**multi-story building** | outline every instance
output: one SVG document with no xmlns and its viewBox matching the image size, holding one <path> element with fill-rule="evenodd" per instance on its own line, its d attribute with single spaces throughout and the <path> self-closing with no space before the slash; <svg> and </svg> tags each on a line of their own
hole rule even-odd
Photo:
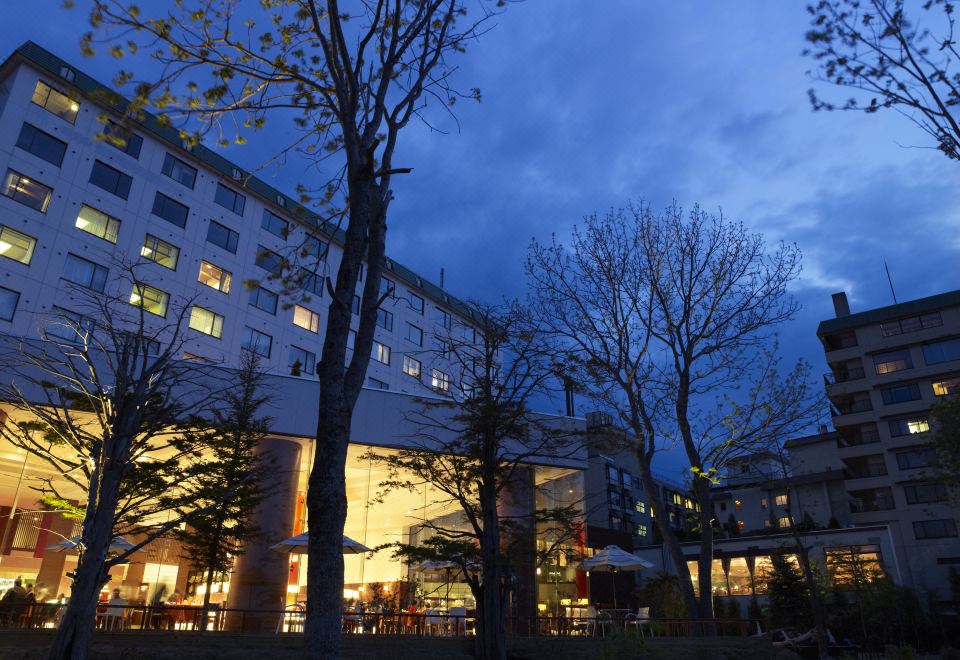
<svg viewBox="0 0 960 660">
<path fill-rule="evenodd" d="M 915 587 L 947 593 L 950 568 L 960 568 L 957 510 L 949 502 L 946 487 L 933 477 L 930 408 L 940 398 L 955 391 L 960 384 L 960 290 L 857 313 L 851 313 L 845 293 L 833 294 L 836 317 L 822 322 L 817 329 L 830 370 L 825 379 L 837 435 L 837 451 L 844 470 L 844 484 L 849 498 L 850 520 L 855 525 L 889 525 L 902 562 L 906 580 Z"/>
<path fill-rule="evenodd" d="M 275 456 L 278 488 L 260 510 L 264 535 L 246 550 L 219 595 L 236 607 L 276 608 L 287 598 L 303 598 L 305 577 L 297 562 L 268 546 L 303 530 L 305 496 L 316 423 L 317 380 L 314 376 L 330 302 L 324 281 L 338 269 L 342 239 L 335 229 L 287 195 L 203 146 L 191 146 L 150 117 L 133 121 L 111 104 L 118 96 L 71 65 L 30 42 L 13 52 L 0 69 L 0 339 L 40 339 L 52 316 L 84 320 L 78 290 L 121 297 L 158 324 L 169 323 L 174 309 L 190 304 L 183 358 L 234 366 L 242 350 L 259 353 L 271 379 L 273 425 L 263 443 Z M 380 287 L 387 296 L 380 310 L 368 380 L 354 414 L 346 472 L 349 512 L 345 533 L 370 547 L 410 537 L 426 521 L 450 516 L 457 509 L 431 488 L 392 493 L 373 508 L 368 499 L 388 473 L 363 457 L 370 445 L 385 448 L 403 446 L 414 436 L 404 414 L 417 404 L 414 396 L 453 390 L 457 381 L 442 352 L 447 333 L 472 332 L 461 303 L 441 289 L 388 258 Z M 0 521 L 9 544 L 0 550 L 0 587 L 18 575 L 40 580 L 55 593 L 64 592 L 75 556 L 46 551 L 50 530 L 66 535 L 75 532 L 72 521 L 53 519 L 30 499 L 30 480 L 56 476 L 7 445 L 0 446 Z M 115 571 L 114 582 L 130 600 L 152 599 L 164 590 L 190 594 L 198 585 L 176 548 L 160 542 Z M 518 472 L 514 506 L 536 507 L 582 500 L 582 456 L 544 461 Z M 407 579 L 408 567 L 382 553 L 346 557 L 345 592 L 357 596 L 373 581 L 389 587 Z M 288 297 L 270 274 L 281 268 L 295 272 L 299 294 Z M 542 597 L 549 600 L 572 583 L 572 568 L 566 567 Z M 139 286 L 118 277 L 124 264 L 139 263 Z"/>
</svg>

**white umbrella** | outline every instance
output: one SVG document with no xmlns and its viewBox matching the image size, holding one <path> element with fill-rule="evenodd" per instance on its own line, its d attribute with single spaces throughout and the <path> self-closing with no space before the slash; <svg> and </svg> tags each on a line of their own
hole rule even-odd
<svg viewBox="0 0 960 660">
<path fill-rule="evenodd" d="M 599 571 L 609 571 L 614 574 L 621 571 L 632 571 L 653 568 L 655 565 L 615 545 L 610 545 L 592 557 L 587 559 L 582 563 L 585 569 Z M 614 607 L 617 608 L 615 576 L 613 582 Z"/>
<path fill-rule="evenodd" d="M 280 542 L 270 548 L 285 551 L 291 553 L 306 554 L 308 549 L 309 532 L 303 532 L 303 533 Z M 371 552 L 371 549 L 358 542 L 351 539 L 343 534 L 342 550 L 343 554 L 361 554 L 367 552 Z"/>
<path fill-rule="evenodd" d="M 82 543 L 82 539 L 79 535 L 68 539 L 64 539 L 51 545 L 47 546 L 46 550 L 58 551 L 77 550 L 81 549 Z M 134 547 L 132 543 L 125 539 L 119 536 L 115 536 L 111 541 L 109 548 L 109 552 L 119 553 L 127 551 Z"/>
</svg>

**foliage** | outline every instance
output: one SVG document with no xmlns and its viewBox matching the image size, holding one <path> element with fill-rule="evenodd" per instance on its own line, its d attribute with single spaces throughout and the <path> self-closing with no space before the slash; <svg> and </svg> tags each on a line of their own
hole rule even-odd
<svg viewBox="0 0 960 660">
<path fill-rule="evenodd" d="M 771 559 L 771 569 L 766 578 L 767 583 L 769 607 L 768 614 L 771 627 L 794 627 L 805 631 L 811 627 L 813 619 L 810 603 L 810 594 L 805 580 L 798 565 L 782 554 L 772 554 Z"/>
<path fill-rule="evenodd" d="M 821 0 L 807 7 L 811 17 L 811 28 L 805 36 L 810 46 L 805 51 L 816 63 L 815 79 L 850 90 L 851 96 L 839 103 L 824 100 L 812 88 L 809 93 L 814 109 L 860 111 L 871 114 L 883 109 L 893 109 L 914 123 L 935 141 L 936 148 L 952 159 L 960 159 L 960 118 L 955 110 L 960 100 L 960 74 L 954 68 L 959 55 L 955 38 L 955 5 L 948 0 L 931 0 L 908 4 L 902 0 Z"/>
<path fill-rule="evenodd" d="M 651 618 L 682 618 L 684 614 L 684 607 L 682 595 L 678 582 L 677 576 L 661 571 L 654 576 L 644 578 L 642 585 L 638 592 L 639 602 L 644 606 L 649 606 Z"/>
<path fill-rule="evenodd" d="M 931 414 L 934 424 L 933 444 L 936 452 L 936 462 L 935 466 L 937 477 L 947 488 L 951 497 L 955 502 L 960 496 L 960 392 L 955 392 L 939 401 L 931 408 Z"/>
</svg>

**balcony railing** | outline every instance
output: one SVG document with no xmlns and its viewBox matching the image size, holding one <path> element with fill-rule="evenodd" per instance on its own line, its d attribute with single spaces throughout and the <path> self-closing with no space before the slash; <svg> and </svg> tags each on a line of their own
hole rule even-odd
<svg viewBox="0 0 960 660">
<path fill-rule="evenodd" d="M 873 411 L 872 402 L 870 399 L 858 399 L 850 401 L 842 402 L 836 407 L 840 414 L 852 414 L 862 412 Z"/>
<path fill-rule="evenodd" d="M 861 367 L 850 367 L 846 368 L 841 368 L 828 372 L 824 376 L 824 380 L 827 385 L 831 385 L 850 381 L 859 380 L 865 378 L 865 370 Z"/>
<path fill-rule="evenodd" d="M 856 446 L 872 444 L 880 442 L 880 436 L 878 430 L 874 429 L 866 429 L 851 435 L 840 435 L 840 446 Z"/>
<path fill-rule="evenodd" d="M 867 499 L 855 499 L 850 501 L 851 513 L 858 513 L 891 510 L 895 508 L 895 503 L 892 495 L 880 495 Z"/>
<path fill-rule="evenodd" d="M 844 470 L 844 475 L 847 479 L 870 478 L 868 477 L 886 476 L 888 472 L 885 464 L 878 464 L 876 465 L 868 465 L 853 467 Z"/>
</svg>

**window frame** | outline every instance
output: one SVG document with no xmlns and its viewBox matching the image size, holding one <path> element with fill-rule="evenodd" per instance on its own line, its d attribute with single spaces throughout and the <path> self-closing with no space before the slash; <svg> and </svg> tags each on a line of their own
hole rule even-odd
<svg viewBox="0 0 960 660">
<path fill-rule="evenodd" d="M 25 249 L 25 259 L 19 259 L 9 255 L 0 250 L 0 257 L 11 260 L 24 265 L 29 266 L 34 255 L 37 243 L 36 238 L 7 225 L 0 224 L 0 245 L 8 245 L 11 249 L 18 246 L 10 241 L 11 238 L 25 238 L 29 243 L 29 247 Z M 4 237 L 5 232 L 9 232 L 16 235 L 15 237 Z"/>
<path fill-rule="evenodd" d="M 21 296 L 21 292 L 0 285 L 0 320 L 12 322 L 17 310 Z M 9 316 L 4 316 L 4 299 L 9 300 L 12 294 L 12 304 Z"/>
<path fill-rule="evenodd" d="M 161 170 L 161 174 L 191 190 L 195 190 L 196 181 L 198 173 L 198 169 L 168 151 L 165 155 Z M 174 173 L 185 174 L 189 176 L 189 183 L 184 179 L 179 176 L 174 176 Z"/>
<path fill-rule="evenodd" d="M 227 226 L 210 218 L 206 238 L 206 242 L 225 250 L 233 254 L 237 254 L 239 239 L 239 233 Z M 211 233 L 217 228 L 217 232 L 221 229 L 225 231 L 226 246 L 211 239 Z"/>
<path fill-rule="evenodd" d="M 131 130 L 108 118 L 101 133 L 106 136 L 102 141 L 138 161 L 141 152 L 143 143 L 143 137 Z M 124 140 L 124 147 L 117 143 Z"/>
<path fill-rule="evenodd" d="M 14 169 L 8 168 L 6 173 L 2 190 L 0 190 L 0 194 L 14 201 L 34 210 L 44 214 L 48 211 L 54 190 L 53 188 Z M 45 195 L 40 205 L 36 206 L 28 201 L 36 199 L 28 194 L 24 193 L 22 186 L 25 180 L 27 185 L 33 185 L 44 191 Z M 12 184 L 15 177 L 17 179 L 16 184 Z M 7 193 L 12 190 L 12 194 Z"/>
<path fill-rule="evenodd" d="M 189 328 L 208 336 L 218 339 L 222 339 L 222 335 L 224 322 L 224 316 L 215 312 L 208 308 L 197 305 L 193 305 L 188 323 Z M 203 319 L 204 327 L 198 327 L 194 325 L 195 315 L 198 311 L 210 317 Z"/>
<path fill-rule="evenodd" d="M 158 190 L 155 194 L 151 210 L 151 214 L 175 226 L 185 229 L 189 218 L 190 207 L 182 203 L 170 196 Z M 183 210 L 183 215 L 182 224 L 174 219 L 159 212 L 167 209 L 178 211 Z"/>
<path fill-rule="evenodd" d="M 88 183 L 124 200 L 128 200 L 132 187 L 133 177 L 110 165 L 96 158 L 92 166 Z M 113 185 L 107 185 L 108 181 L 102 179 L 104 175 L 114 176 L 117 179 Z M 94 179 L 100 179 L 100 181 Z"/>
<path fill-rule="evenodd" d="M 404 361 L 402 367 L 403 373 L 418 380 L 419 380 L 423 371 L 422 368 L 422 362 L 414 357 L 407 354 L 408 355 L 404 355 Z M 415 365 L 415 369 L 411 369 L 412 365 Z M 415 370 L 415 373 L 411 372 Z"/>
<path fill-rule="evenodd" d="M 101 293 L 105 291 L 107 281 L 109 277 L 109 268 L 71 252 L 68 252 L 64 261 L 64 271 L 59 278 L 74 285 L 89 289 Z M 69 264 L 74 262 L 82 262 L 82 266 L 90 268 L 90 276 L 85 283 L 67 277 L 67 271 Z"/>
<path fill-rule="evenodd" d="M 272 352 L 273 336 L 249 326 L 244 326 L 244 333 L 241 344 L 241 349 L 250 351 L 267 359 L 270 359 Z M 259 345 L 259 340 L 264 337 L 268 340 L 266 350 L 266 354 L 256 349 Z M 257 340 L 251 348 L 249 338 L 253 338 Z"/>
<path fill-rule="evenodd" d="M 41 79 L 39 79 L 35 84 L 31 99 L 31 102 L 39 107 L 73 125 L 75 125 L 76 119 L 78 117 L 81 105 L 79 101 L 66 93 Z M 57 94 L 73 104 L 66 104 L 70 111 L 68 116 L 60 112 L 56 112 L 48 107 L 52 94 Z M 46 92 L 44 96 L 43 103 L 38 103 L 37 98 L 41 85 L 46 88 Z"/>
<path fill-rule="evenodd" d="M 28 122 L 23 122 L 15 146 L 20 149 L 58 168 L 62 167 L 63 160 L 66 154 L 68 147 L 67 143 Z M 53 154 L 43 155 L 43 149 L 36 150 L 38 137 L 43 141 L 47 141 L 54 144 L 48 146 L 59 146 L 60 149 L 58 158 L 47 157 Z M 25 138 L 25 133 L 30 133 L 29 137 Z"/>
<path fill-rule="evenodd" d="M 246 196 L 218 181 L 213 202 L 239 216 L 243 217 L 245 209 Z M 227 194 L 234 196 L 232 202 L 229 206 L 220 196 Z M 239 202 L 239 211 L 237 208 Z"/>
<path fill-rule="evenodd" d="M 232 283 L 232 273 L 221 267 L 205 259 L 201 259 L 198 275 L 197 282 L 206 287 L 228 295 L 230 291 Z M 219 276 L 217 279 L 217 286 L 211 285 L 212 277 L 207 280 L 202 279 L 205 265 L 219 272 Z"/>
<path fill-rule="evenodd" d="M 302 305 L 296 304 L 294 306 L 292 321 L 295 326 L 305 330 L 314 334 L 319 334 L 320 318 L 320 314 Z M 297 322 L 298 313 L 302 311 L 301 316 L 307 315 L 306 319 L 307 325 L 303 325 Z"/>
<path fill-rule="evenodd" d="M 256 286 L 250 290 L 248 300 L 249 305 L 274 316 L 276 315 L 279 303 L 279 295 L 262 286 Z M 266 303 L 265 307 L 260 303 Z"/>
<path fill-rule="evenodd" d="M 288 238 L 290 230 L 290 221 L 274 213 L 265 207 L 261 221 L 261 228 L 271 234 L 285 240 Z M 279 231 L 275 231 L 271 226 L 282 222 L 282 227 Z M 267 222 L 269 218 L 272 222 Z"/>
<path fill-rule="evenodd" d="M 383 343 L 376 340 L 374 340 L 371 349 L 371 359 L 386 366 L 390 366 L 391 362 L 391 355 L 392 351 L 389 345 Z"/>
<path fill-rule="evenodd" d="M 141 247 L 140 256 L 145 259 L 162 267 L 175 271 L 179 262 L 180 247 L 149 233 L 146 233 Z M 156 256 L 162 253 L 160 247 L 171 248 L 172 252 L 168 250 L 166 258 L 170 259 L 172 254 L 172 266 L 166 263 Z M 153 239 L 153 246 L 148 246 L 149 239 Z M 150 254 L 144 254 L 149 250 Z"/>
<path fill-rule="evenodd" d="M 118 241 L 120 228 L 122 224 L 121 220 L 97 208 L 83 202 L 74 222 L 74 228 L 112 244 L 116 245 Z M 99 233 L 80 226 L 82 215 L 85 209 L 92 212 L 96 216 L 101 216 L 103 224 L 103 232 Z M 83 219 L 90 226 L 94 226 L 96 223 Z"/>
<path fill-rule="evenodd" d="M 164 318 L 169 310 L 169 301 L 170 297 L 169 293 L 158 288 L 141 282 L 135 282 L 130 295 L 129 304 L 142 309 L 148 313 Z M 151 293 L 155 292 L 162 295 L 157 299 L 162 309 L 162 313 L 154 311 L 141 302 L 147 299 L 146 293 Z M 140 302 L 133 302 L 134 295 L 138 297 Z"/>
</svg>

